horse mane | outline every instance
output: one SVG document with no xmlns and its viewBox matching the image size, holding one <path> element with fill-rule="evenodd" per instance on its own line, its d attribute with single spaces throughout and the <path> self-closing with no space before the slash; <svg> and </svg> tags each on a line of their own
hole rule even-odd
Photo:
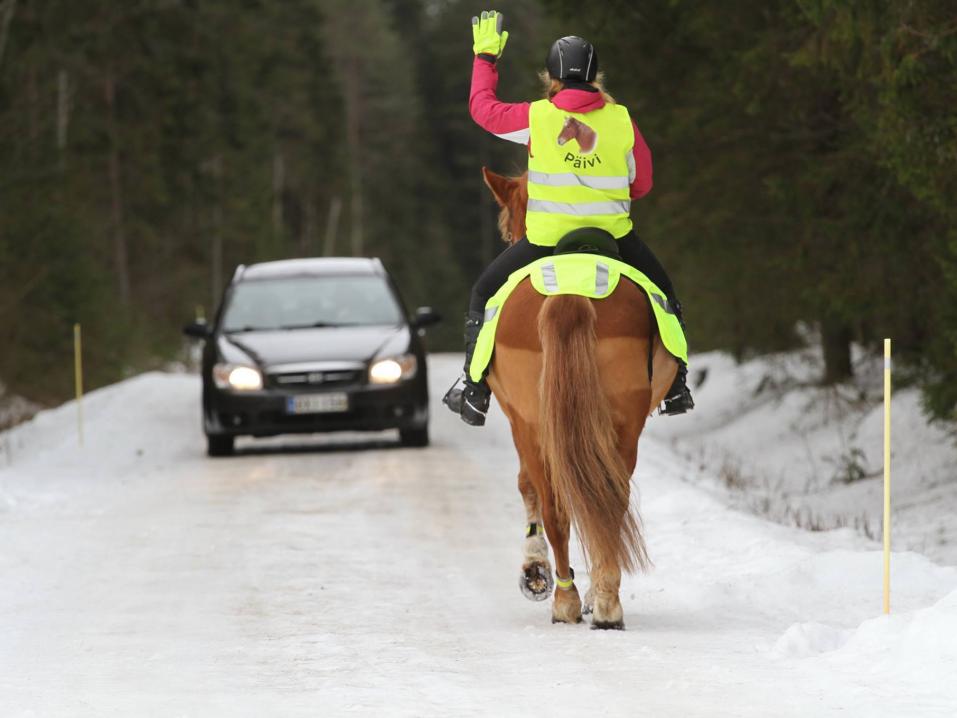
<svg viewBox="0 0 957 718">
<path fill-rule="evenodd" d="M 510 244 L 512 243 L 512 233 L 509 228 L 510 218 L 510 210 L 504 206 L 499 210 L 498 223 L 497 221 L 499 231 L 503 241 Z"/>
<path fill-rule="evenodd" d="M 491 171 L 486 166 L 482 170 L 484 182 L 491 192 L 500 209 L 498 220 L 498 227 L 503 240 L 509 244 L 513 244 L 525 236 L 526 230 L 525 221 L 528 198 L 527 177 L 527 171 L 522 174 L 513 176 L 504 176 Z"/>
<path fill-rule="evenodd" d="M 498 219 L 498 228 L 503 240 L 510 245 L 515 243 L 525 236 L 525 219 L 528 196 L 527 187 L 528 171 L 518 175 L 505 177 L 514 187 L 513 191 L 509 192 L 505 201 L 498 197 L 501 207 Z"/>
</svg>

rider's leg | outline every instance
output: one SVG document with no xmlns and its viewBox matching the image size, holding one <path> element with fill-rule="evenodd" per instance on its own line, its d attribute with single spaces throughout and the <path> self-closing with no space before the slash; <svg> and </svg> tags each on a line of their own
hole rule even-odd
<svg viewBox="0 0 957 718">
<path fill-rule="evenodd" d="M 619 249 L 623 261 L 641 271 L 665 293 L 669 304 L 683 327 L 685 326 L 682 313 L 682 306 L 678 300 L 670 278 L 652 251 L 635 233 L 631 233 L 619 239 Z M 694 408 L 694 402 L 686 382 L 687 376 L 687 366 L 678 359 L 679 368 L 675 381 L 665 397 L 662 413 L 669 415 L 683 414 Z"/>
<path fill-rule="evenodd" d="M 680 318 L 680 308 L 672 282 L 662 265 L 649 247 L 633 231 L 618 240 L 618 245 L 622 260 L 642 272 L 666 294 L 670 304 L 675 308 Z"/>
<path fill-rule="evenodd" d="M 468 311 L 465 321 L 465 372 L 464 387 L 460 389 L 454 384 L 443 400 L 452 411 L 459 414 L 466 423 L 476 426 L 484 425 L 490 398 L 490 390 L 484 379 L 474 383 L 469 376 L 469 368 L 483 320 L 485 306 L 489 299 L 505 282 L 510 274 L 537 259 L 551 254 L 553 249 L 532 244 L 523 238 L 500 253 L 483 272 L 473 287 Z"/>
</svg>

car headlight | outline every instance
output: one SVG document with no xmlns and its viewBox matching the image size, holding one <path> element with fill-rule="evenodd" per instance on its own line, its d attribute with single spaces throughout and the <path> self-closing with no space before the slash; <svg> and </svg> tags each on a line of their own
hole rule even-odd
<svg viewBox="0 0 957 718">
<path fill-rule="evenodd" d="M 250 366 L 225 363 L 216 363 L 213 368 L 212 374 L 214 382 L 219 389 L 231 389 L 237 391 L 255 391 L 263 388 L 263 375 L 257 368 Z"/>
<path fill-rule="evenodd" d="M 417 360 L 414 354 L 406 354 L 404 355 L 380 359 L 373 362 L 369 369 L 369 381 L 374 384 L 392 384 L 414 377 L 417 371 Z"/>
</svg>

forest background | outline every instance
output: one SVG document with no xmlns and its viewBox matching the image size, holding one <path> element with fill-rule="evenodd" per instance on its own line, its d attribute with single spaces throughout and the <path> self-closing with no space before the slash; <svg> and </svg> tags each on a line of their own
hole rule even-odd
<svg viewBox="0 0 957 718">
<path fill-rule="evenodd" d="M 472 123 L 467 106 L 472 57 L 469 19 L 485 7 L 455 0 L 0 0 L 0 378 L 9 392 L 52 404 L 70 395 L 72 323 L 83 322 L 89 382 L 95 387 L 164 363 L 183 351 L 179 331 L 200 305 L 212 312 L 236 264 L 291 256 L 378 255 L 396 276 L 409 306 L 433 305 L 447 318 L 431 335 L 432 349 L 460 350 L 461 322 L 470 284 L 502 246 L 496 230 L 496 208 L 482 182 L 480 168 L 518 174 L 525 167 L 525 149 L 490 136 Z M 921 385 L 931 417 L 954 419 L 957 394 L 957 12 L 952 0 L 740 0 L 734 3 L 681 0 L 505 0 L 499 4 L 511 38 L 500 64 L 500 98 L 516 102 L 542 96 L 538 73 L 553 39 L 577 33 L 596 43 L 610 92 L 631 110 L 654 154 L 655 189 L 632 208 L 640 233 L 670 270 L 686 309 L 693 350 L 725 349 L 739 358 L 816 343 L 821 347 L 823 384 L 852 377 L 851 343 L 876 352 L 884 335 L 895 338 L 900 380 Z"/>
</svg>

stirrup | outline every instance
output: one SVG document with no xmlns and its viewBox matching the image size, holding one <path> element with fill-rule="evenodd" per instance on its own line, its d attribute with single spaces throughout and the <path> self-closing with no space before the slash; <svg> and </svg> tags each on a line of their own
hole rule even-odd
<svg viewBox="0 0 957 718">
<path fill-rule="evenodd" d="M 442 399 L 442 403 L 446 405 L 453 413 L 461 414 L 462 407 L 464 400 L 464 390 L 457 385 L 464 379 L 464 375 L 460 375 L 453 383 Z"/>
<path fill-rule="evenodd" d="M 461 416 L 463 421 L 470 426 L 485 426 L 485 416 L 488 411 L 489 403 L 492 391 L 484 381 L 478 382 L 470 381 L 467 376 L 460 376 L 442 398 L 442 403 L 446 405 L 452 412 Z M 465 384 L 461 389 L 458 385 L 460 381 Z"/>
<path fill-rule="evenodd" d="M 460 416 L 464 422 L 472 426 L 484 426 L 490 402 L 490 390 L 484 381 L 477 383 L 469 381 L 467 377 L 461 375 L 444 396 L 442 401 L 452 411 Z M 459 381 L 464 381 L 464 387 L 458 388 Z"/>
</svg>

